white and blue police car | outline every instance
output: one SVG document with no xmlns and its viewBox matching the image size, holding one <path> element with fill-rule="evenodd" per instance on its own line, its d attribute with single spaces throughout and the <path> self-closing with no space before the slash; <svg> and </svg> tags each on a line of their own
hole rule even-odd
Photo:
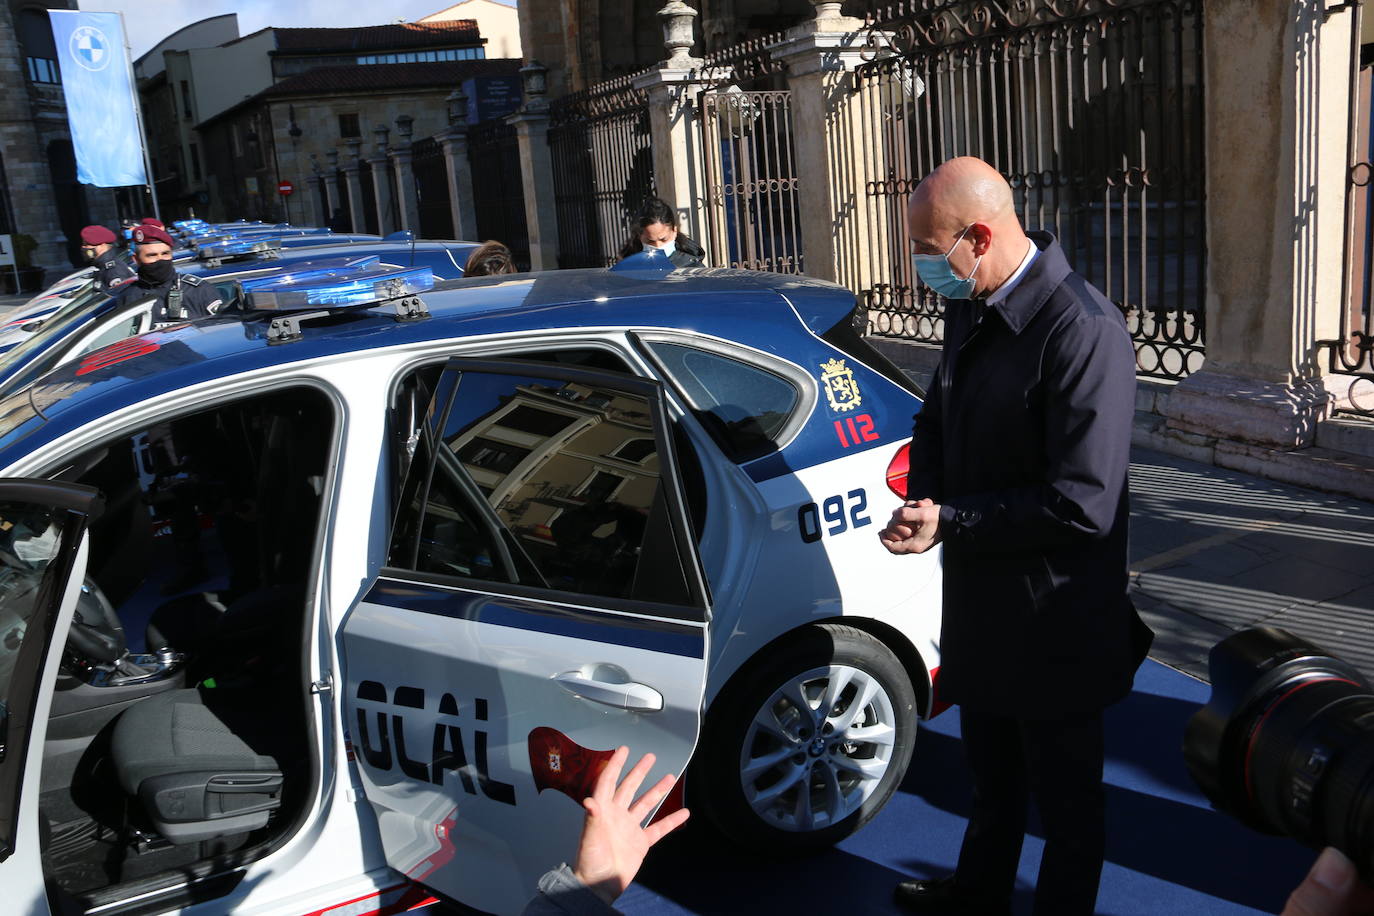
<svg viewBox="0 0 1374 916">
<path fill-rule="evenodd" d="M 544 870 L 574 854 L 588 785 L 617 745 L 656 753 L 659 772 L 685 769 L 688 802 L 738 844 L 782 852 L 830 843 L 863 825 L 891 796 L 910 761 L 918 716 L 933 713 L 940 598 L 939 556 L 892 558 L 874 536 L 904 487 L 906 444 L 919 397 L 854 334 L 852 294 L 822 281 L 737 271 L 566 271 L 434 283 L 429 271 L 372 264 L 316 282 L 264 283 L 251 292 L 254 314 L 171 327 L 97 349 L 0 401 L 0 882 L 16 912 L 341 914 L 396 913 L 437 895 L 492 913 L 518 912 Z"/>
</svg>

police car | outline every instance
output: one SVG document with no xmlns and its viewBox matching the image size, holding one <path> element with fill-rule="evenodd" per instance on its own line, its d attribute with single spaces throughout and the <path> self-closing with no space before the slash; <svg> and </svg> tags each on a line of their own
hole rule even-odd
<svg viewBox="0 0 1374 916">
<path fill-rule="evenodd" d="M 0 352 L 19 343 L 36 330 L 39 323 L 93 286 L 94 267 L 85 267 L 65 276 L 24 304 L 7 313 L 0 323 Z M 385 238 L 375 235 L 351 233 L 334 233 L 327 229 L 316 230 L 296 227 L 284 230 L 277 227 L 268 227 L 258 230 L 236 228 L 241 224 L 225 224 L 229 228 L 205 236 L 203 240 L 221 243 L 235 239 L 248 237 L 258 241 L 274 240 L 281 249 L 319 248 L 372 242 L 411 242 L 410 232 L 393 233 Z M 196 273 L 197 248 L 188 246 L 174 249 L 173 259 L 179 271 Z M 450 242 L 452 246 L 475 248 L 477 243 Z"/>
<path fill-rule="evenodd" d="M 394 265 L 427 267 L 437 277 L 453 280 L 462 276 L 464 263 L 476 244 L 459 242 L 391 242 L 280 250 L 276 240 L 234 240 L 200 248 L 200 259 L 192 265 L 179 265 L 177 270 L 219 285 L 222 300 L 232 309 L 243 283 L 250 287 L 272 277 L 294 278 L 292 282 L 301 282 L 322 268 L 333 268 L 345 264 L 375 264 L 383 260 Z M 0 393 L 22 387 L 54 367 L 73 360 L 106 345 L 152 329 L 152 300 L 124 303 L 90 283 L 58 309 L 6 343 L 0 338 Z"/>
<path fill-rule="evenodd" d="M 321 284 L 265 284 L 252 293 L 256 315 L 173 327 L 93 351 L 0 402 L 0 683 L 6 749 L 0 763 L 0 883 L 18 912 L 397 913 L 436 894 L 493 913 L 518 913 L 542 871 L 574 855 L 588 785 L 617 745 L 656 753 L 659 773 L 687 766 L 687 803 L 736 842 L 756 850 L 803 849 L 836 841 L 868 821 L 898 786 L 911 756 L 918 716 L 933 712 L 940 596 L 937 556 L 893 558 L 875 536 L 903 488 L 909 428 L 921 401 L 852 331 L 853 294 L 811 279 L 735 271 L 565 271 L 434 283 L 427 270 L 371 266 Z"/>
</svg>

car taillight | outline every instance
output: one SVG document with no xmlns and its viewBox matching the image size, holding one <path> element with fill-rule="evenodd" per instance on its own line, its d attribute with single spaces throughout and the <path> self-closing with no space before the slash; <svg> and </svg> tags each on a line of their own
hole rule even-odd
<svg viewBox="0 0 1374 916">
<path fill-rule="evenodd" d="M 886 480 L 890 490 L 897 496 L 903 500 L 907 500 L 907 479 L 909 471 L 909 451 L 910 443 L 902 445 L 889 464 L 886 473 Z"/>
</svg>

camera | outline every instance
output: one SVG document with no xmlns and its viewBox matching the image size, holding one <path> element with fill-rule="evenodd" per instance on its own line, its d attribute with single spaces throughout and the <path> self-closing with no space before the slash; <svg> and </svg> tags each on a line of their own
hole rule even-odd
<svg viewBox="0 0 1374 916">
<path fill-rule="evenodd" d="M 1209 656 L 1212 693 L 1208 703 L 1190 718 L 1184 735 L 1184 757 L 1192 777 L 1215 806 L 1261 832 L 1286 835 L 1315 848 L 1336 846 L 1356 864 L 1365 883 L 1374 883 L 1374 690 L 1354 667 L 1309 642 L 1278 628 L 1259 627 L 1237 632 L 1214 646 Z"/>
</svg>

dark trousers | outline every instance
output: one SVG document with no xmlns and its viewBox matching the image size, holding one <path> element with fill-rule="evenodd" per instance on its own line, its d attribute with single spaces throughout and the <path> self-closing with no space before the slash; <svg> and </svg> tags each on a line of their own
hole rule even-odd
<svg viewBox="0 0 1374 916">
<path fill-rule="evenodd" d="M 956 873 L 956 885 L 981 896 L 1008 900 L 1013 889 L 1026 825 L 1029 798 L 1035 798 L 1046 842 L 1036 889 L 1034 912 L 1038 916 L 1087 916 L 1094 912 L 1105 848 L 1103 768 L 1104 750 L 1101 711 L 1061 719 L 1031 720 L 984 714 L 961 707 L 963 743 L 973 782 L 973 809 L 963 841 Z"/>
</svg>

